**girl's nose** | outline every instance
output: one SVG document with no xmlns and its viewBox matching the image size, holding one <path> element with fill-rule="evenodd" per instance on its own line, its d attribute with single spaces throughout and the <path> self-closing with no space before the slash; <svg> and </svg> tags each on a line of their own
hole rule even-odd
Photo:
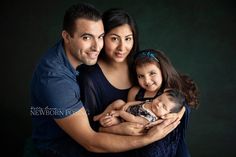
<svg viewBox="0 0 236 157">
<path fill-rule="evenodd" d="M 151 80 L 149 78 L 145 78 L 145 83 L 148 87 L 151 83 Z"/>
</svg>

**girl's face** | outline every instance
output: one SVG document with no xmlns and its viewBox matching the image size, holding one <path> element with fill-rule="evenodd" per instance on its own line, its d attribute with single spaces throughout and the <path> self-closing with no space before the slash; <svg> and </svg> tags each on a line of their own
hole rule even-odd
<svg viewBox="0 0 236 157">
<path fill-rule="evenodd" d="M 163 94 L 157 97 L 157 101 L 154 101 L 156 102 L 151 104 L 151 109 L 154 114 L 159 117 L 160 117 L 171 112 L 171 108 L 172 110 L 175 106 L 175 103 L 171 101 L 170 100 L 167 95 L 168 94 L 163 93 Z"/>
<path fill-rule="evenodd" d="M 104 49 L 109 59 L 114 61 L 117 62 L 121 62 L 125 61 L 132 48 L 134 43 L 132 30 L 128 24 L 125 24 L 114 28 L 109 32 L 105 35 L 104 40 Z"/>
<path fill-rule="evenodd" d="M 161 71 L 158 66 L 154 63 L 146 63 L 146 64 L 139 66 L 136 67 L 136 71 L 139 84 L 142 88 L 149 92 L 156 92 L 160 89 L 162 82 L 162 75 Z"/>
</svg>

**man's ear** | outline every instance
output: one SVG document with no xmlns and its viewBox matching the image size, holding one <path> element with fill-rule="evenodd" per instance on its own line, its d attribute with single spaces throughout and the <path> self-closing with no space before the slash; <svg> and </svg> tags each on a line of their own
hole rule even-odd
<svg viewBox="0 0 236 157">
<path fill-rule="evenodd" d="M 64 40 L 64 42 L 68 43 L 70 40 L 70 35 L 67 31 L 63 30 L 62 33 L 62 37 Z"/>
</svg>

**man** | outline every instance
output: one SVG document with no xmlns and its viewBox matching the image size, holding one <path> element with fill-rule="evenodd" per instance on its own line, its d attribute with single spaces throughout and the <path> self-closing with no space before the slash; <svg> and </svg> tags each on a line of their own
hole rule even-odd
<svg viewBox="0 0 236 157">
<path fill-rule="evenodd" d="M 31 108 L 33 132 L 32 137 L 37 148 L 45 156 L 87 156 L 87 150 L 93 152 L 121 152 L 141 147 L 151 143 L 164 137 L 176 127 L 180 122 L 176 120 L 166 120 L 161 124 L 153 127 L 146 135 L 140 136 L 124 136 L 112 134 L 96 132 L 90 127 L 87 115 L 80 98 L 80 90 L 76 80 L 79 72 L 75 70 L 79 65 L 83 64 L 92 65 L 96 63 L 100 51 L 103 46 L 103 41 L 104 29 L 100 14 L 93 6 L 86 4 L 79 4 L 73 6 L 66 11 L 64 18 L 62 36 L 62 40 L 57 43 L 54 47 L 50 49 L 40 61 L 34 73 L 31 85 L 31 94 L 32 104 Z M 137 125 L 134 127 L 143 127 Z"/>
</svg>

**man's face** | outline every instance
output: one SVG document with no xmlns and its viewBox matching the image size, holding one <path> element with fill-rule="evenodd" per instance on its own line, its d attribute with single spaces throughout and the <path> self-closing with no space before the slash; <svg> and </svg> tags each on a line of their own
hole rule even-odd
<svg viewBox="0 0 236 157">
<path fill-rule="evenodd" d="M 75 32 L 73 33 L 73 37 L 71 36 L 66 32 L 67 35 L 65 37 L 63 36 L 65 46 L 66 54 L 70 62 L 74 68 L 81 64 L 92 65 L 96 63 L 101 49 L 102 49 L 103 45 L 104 28 L 103 25 L 102 20 L 96 21 L 81 18 L 76 20 L 75 25 Z"/>
</svg>

